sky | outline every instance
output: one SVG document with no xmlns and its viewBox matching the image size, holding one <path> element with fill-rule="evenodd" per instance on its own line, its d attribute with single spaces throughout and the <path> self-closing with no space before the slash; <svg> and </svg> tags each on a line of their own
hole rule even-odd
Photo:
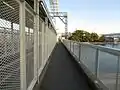
<svg viewBox="0 0 120 90">
<path fill-rule="evenodd" d="M 99 34 L 114 33 L 120 33 L 120 0 L 59 0 L 59 11 L 63 12 L 65 12 L 63 11 L 68 12 L 68 31 L 71 32 L 75 31 L 76 29 L 85 30 L 89 32 L 95 32 Z M 57 27 L 59 30 L 60 31 L 64 32 L 64 25 L 59 21 L 58 20 Z"/>
</svg>

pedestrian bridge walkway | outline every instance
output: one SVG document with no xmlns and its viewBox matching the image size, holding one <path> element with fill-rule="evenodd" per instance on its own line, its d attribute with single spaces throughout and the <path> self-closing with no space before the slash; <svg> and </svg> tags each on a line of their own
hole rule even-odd
<svg viewBox="0 0 120 90">
<path fill-rule="evenodd" d="M 57 32 L 49 11 L 45 2 L 45 0 L 0 0 L 0 90 L 120 90 L 120 50 L 87 43 L 64 40 L 60 43 L 57 43 Z"/>
<path fill-rule="evenodd" d="M 87 76 L 86 76 L 84 72 L 78 64 L 67 50 L 63 45 L 64 44 L 58 43 L 60 44 L 57 44 L 52 55 L 50 59 L 50 62 L 48 66 L 47 70 L 45 74 L 40 87 L 39 90 L 94 90 L 91 86 Z"/>
</svg>

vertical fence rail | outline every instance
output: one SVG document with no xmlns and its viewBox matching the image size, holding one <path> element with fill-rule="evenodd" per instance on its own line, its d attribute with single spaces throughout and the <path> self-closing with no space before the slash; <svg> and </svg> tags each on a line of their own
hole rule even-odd
<svg viewBox="0 0 120 90">
<path fill-rule="evenodd" d="M 26 47 L 25 42 L 25 1 L 22 2 L 20 2 L 20 16 L 19 14 L 20 18 L 20 75 L 21 79 L 20 77 L 21 85 L 21 90 L 26 90 L 27 89 L 26 82 L 26 52 L 25 54 L 26 50 L 25 52 L 26 48 L 25 45 Z"/>
<path fill-rule="evenodd" d="M 72 45 L 73 51 L 74 54 L 74 41 L 73 43 L 73 47 Z"/>
<path fill-rule="evenodd" d="M 95 62 L 95 74 L 97 78 L 99 74 L 98 75 L 99 70 L 98 72 L 99 68 L 98 70 L 99 66 L 99 59 L 98 61 L 99 57 L 99 51 L 100 50 L 96 49 Z"/>
<path fill-rule="evenodd" d="M 40 20 L 39 15 L 39 1 L 37 0 L 36 3 L 37 1 L 36 5 L 37 9 L 36 7 L 36 15 L 37 13 L 36 17 L 37 21 L 36 19 L 37 32 L 37 42 L 38 42 L 36 46 L 37 46 L 37 72 L 36 75 L 38 84 L 39 82 L 39 75 L 38 77 L 39 73 L 39 64 L 40 60 L 39 55 L 40 55 L 39 48 L 39 42 L 40 44 L 39 36 L 39 32 L 40 26 L 39 28 L 40 23 L 39 25 L 40 21 L 39 23 Z"/>
<path fill-rule="evenodd" d="M 45 26 L 44 28 L 45 25 L 43 21 L 41 27 L 42 25 L 41 35 L 42 33 L 41 38 L 42 36 L 41 43 L 42 41 L 41 45 L 42 49 L 41 47 L 41 52 L 42 56 L 41 54 L 42 58 L 41 57 L 42 61 L 42 67 L 43 69 L 44 59 L 44 30 Z"/>
<path fill-rule="evenodd" d="M 79 62 L 81 59 L 81 45 L 79 44 L 78 43 L 79 47 Z"/>
<path fill-rule="evenodd" d="M 71 40 L 70 42 L 70 52 L 71 50 Z"/>
<path fill-rule="evenodd" d="M 36 0 L 34 0 L 34 11 L 36 14 L 34 16 L 34 75 L 35 81 L 38 80 L 38 65 L 39 61 L 38 63 L 39 59 L 38 57 L 39 53 L 39 51 L 38 47 L 39 49 L 38 43 L 39 45 L 38 41 L 38 37 L 39 27 L 39 2 Z"/>
</svg>

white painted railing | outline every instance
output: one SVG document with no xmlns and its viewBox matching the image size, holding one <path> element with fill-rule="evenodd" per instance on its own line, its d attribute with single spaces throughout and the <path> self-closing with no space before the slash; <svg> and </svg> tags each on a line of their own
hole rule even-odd
<svg viewBox="0 0 120 90">
<path fill-rule="evenodd" d="M 69 51 L 73 54 L 73 56 L 77 58 L 78 62 L 79 63 L 83 63 L 90 73 L 88 73 L 88 75 L 92 75 L 98 78 L 94 79 L 95 83 L 98 82 L 100 82 L 100 87 L 103 88 L 107 87 L 110 90 L 120 90 L 120 49 L 115 49 L 111 48 L 98 45 L 94 45 L 86 42 L 78 42 L 66 40 L 63 40 L 64 45 L 66 46 Z M 104 84 L 105 86 L 105 87 L 101 85 Z M 108 89 L 104 89 L 102 90 L 106 90 Z"/>
</svg>

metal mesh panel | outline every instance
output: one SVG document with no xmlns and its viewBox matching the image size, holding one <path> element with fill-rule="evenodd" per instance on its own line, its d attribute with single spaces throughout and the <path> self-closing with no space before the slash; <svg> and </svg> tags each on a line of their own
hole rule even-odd
<svg viewBox="0 0 120 90">
<path fill-rule="evenodd" d="M 79 57 L 79 52 L 80 48 L 79 50 L 79 44 L 78 43 L 74 43 L 74 53 L 78 59 Z M 69 44 L 68 47 L 70 46 Z"/>
<path fill-rule="evenodd" d="M 99 51 L 99 78 L 103 83 L 105 85 L 110 89 L 108 90 L 115 90 L 116 86 L 116 77 L 117 67 L 118 57 L 111 54 L 105 52 Z"/>
<path fill-rule="evenodd" d="M 88 46 L 82 45 L 81 46 L 81 55 L 80 59 L 89 69 L 93 74 L 95 74 L 95 70 L 96 58 L 95 59 L 96 55 L 96 49 L 93 48 Z"/>
<path fill-rule="evenodd" d="M 27 84 L 27 88 L 29 86 L 34 77 L 34 16 L 26 10 L 25 12 L 26 16 L 25 15 L 26 29 L 25 27 L 26 35 L 26 74 Z"/>
<path fill-rule="evenodd" d="M 19 32 L 19 5 L 16 1 L 12 0 L 0 0 L 0 90 L 20 90 L 20 56 L 19 47 L 20 43 L 18 42 L 20 42 L 19 37 L 20 33 Z"/>
</svg>

